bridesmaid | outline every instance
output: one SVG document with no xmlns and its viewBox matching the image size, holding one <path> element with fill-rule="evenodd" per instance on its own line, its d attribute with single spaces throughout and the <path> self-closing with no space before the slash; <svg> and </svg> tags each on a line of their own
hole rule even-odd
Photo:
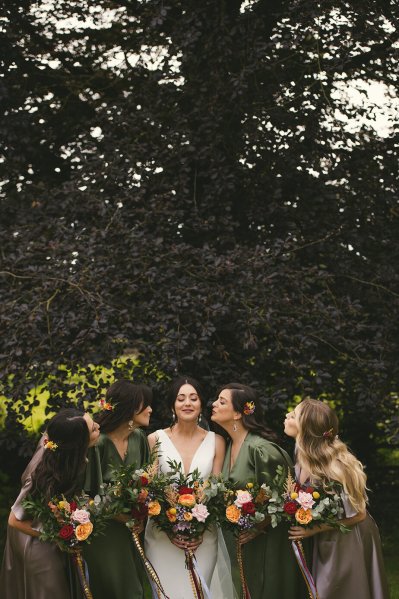
<svg viewBox="0 0 399 599">
<path fill-rule="evenodd" d="M 86 485 L 87 492 L 98 485 L 93 472 L 98 471 L 97 464 L 99 459 L 103 483 L 112 483 L 112 471 L 123 465 L 135 464 L 139 468 L 148 461 L 150 456 L 146 436 L 137 427 L 148 426 L 151 413 L 152 393 L 151 389 L 144 385 L 138 385 L 124 379 L 120 379 L 110 386 L 106 394 L 102 412 L 96 417 L 102 431 L 98 444 L 98 451 L 91 452 Z M 85 549 L 84 556 L 88 565 L 91 590 L 95 599 L 125 599 L 129 597 L 140 599 L 144 597 L 143 584 L 144 570 L 139 556 L 131 538 L 131 534 L 125 525 L 127 518 L 121 515 L 118 519 L 109 521 L 104 535 L 96 537 Z"/>
<path fill-rule="evenodd" d="M 366 477 L 363 466 L 338 437 L 338 419 L 334 411 L 326 404 L 317 400 L 305 399 L 291 412 L 287 414 L 284 427 L 287 435 L 296 439 L 296 475 L 300 482 L 311 485 L 320 486 L 331 481 L 337 481 L 342 487 L 341 495 L 346 517 L 340 522 L 353 529 L 348 533 L 342 533 L 326 525 L 317 526 L 307 529 L 293 526 L 290 530 L 290 539 L 314 538 L 313 565 L 312 572 L 319 595 L 324 599 L 350 599 L 357 597 L 364 599 L 388 599 L 389 595 L 385 576 L 381 545 L 378 529 L 374 521 L 366 510 Z"/>
<path fill-rule="evenodd" d="M 230 435 L 230 442 L 227 448 L 222 474 L 239 488 L 245 488 L 247 482 L 270 483 L 274 476 L 278 465 L 283 466 L 287 470 L 292 468 L 292 463 L 287 453 L 274 442 L 275 436 L 263 423 L 262 410 L 256 392 L 250 387 L 237 383 L 231 383 L 224 386 L 212 406 L 212 421 L 222 427 Z M 301 599 L 306 597 L 306 591 L 291 546 L 287 538 L 287 529 L 283 526 L 272 529 L 268 524 L 270 520 L 266 520 L 254 530 L 242 532 L 239 537 L 242 548 L 245 575 L 251 599 Z M 226 542 L 233 560 L 236 554 L 235 541 L 232 534 L 226 533 Z"/>
<path fill-rule="evenodd" d="M 44 496 L 47 503 L 52 497 L 64 494 L 68 499 L 82 492 L 87 450 L 97 442 L 99 435 L 99 427 L 89 416 L 75 409 L 63 409 L 51 419 L 36 452 L 22 475 L 22 489 L 9 515 L 7 538 L 0 578 L 0 596 L 4 599 L 71 599 L 84 596 L 74 573 L 70 568 L 69 556 L 58 548 L 56 544 L 39 540 L 38 523 L 33 523 L 21 504 L 28 494 L 35 496 Z"/>
</svg>

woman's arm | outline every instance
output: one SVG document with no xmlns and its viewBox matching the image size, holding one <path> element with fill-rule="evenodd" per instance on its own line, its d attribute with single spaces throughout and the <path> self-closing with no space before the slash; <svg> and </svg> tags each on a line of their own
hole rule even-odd
<svg viewBox="0 0 399 599">
<path fill-rule="evenodd" d="M 32 520 L 18 520 L 13 512 L 11 511 L 9 516 L 8 523 L 10 527 L 14 528 L 27 535 L 34 537 L 39 537 L 40 533 L 32 528 L 31 523 L 32 525 Z"/>
<path fill-rule="evenodd" d="M 215 434 L 215 455 L 213 463 L 212 473 L 217 475 L 221 473 L 223 465 L 225 454 L 226 448 L 226 444 L 224 439 L 221 435 Z"/>
<path fill-rule="evenodd" d="M 147 438 L 149 447 L 151 452 L 152 452 L 157 442 L 158 441 L 156 432 L 152 432 L 154 433 L 149 434 Z"/>
<path fill-rule="evenodd" d="M 325 524 L 321 524 L 321 525 L 310 528 L 306 528 L 298 526 L 294 526 L 289 529 L 289 539 L 292 540 L 301 540 L 299 539 L 310 537 L 320 533 L 332 530 L 337 530 L 333 527 Z M 366 510 L 364 510 L 351 517 L 338 520 L 339 523 L 347 527 L 352 527 L 365 519 L 367 514 Z"/>
</svg>

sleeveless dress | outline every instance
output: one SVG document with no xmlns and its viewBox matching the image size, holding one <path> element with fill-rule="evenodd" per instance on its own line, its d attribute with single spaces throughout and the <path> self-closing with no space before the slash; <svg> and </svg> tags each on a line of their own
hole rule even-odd
<svg viewBox="0 0 399 599">
<path fill-rule="evenodd" d="M 145 554 L 157 572 L 166 594 L 171 599 L 189 599 L 194 596 L 185 564 L 184 551 L 172 544 L 166 534 L 158 529 L 149 518 L 145 534 Z M 203 541 L 195 553 L 196 559 L 196 567 L 209 588 L 217 560 L 218 538 L 216 529 L 210 529 L 203 534 Z M 206 478 L 212 471 L 215 452 L 215 433 L 209 431 L 193 456 L 189 471 L 191 472 L 198 468 L 201 477 Z M 167 460 L 173 460 L 181 463 L 184 472 L 183 461 L 178 451 L 169 437 L 163 429 L 156 432 L 158 441 L 159 471 L 166 473 L 170 470 Z M 214 599 L 223 599 L 223 595 L 218 596 L 214 594 Z"/>
</svg>

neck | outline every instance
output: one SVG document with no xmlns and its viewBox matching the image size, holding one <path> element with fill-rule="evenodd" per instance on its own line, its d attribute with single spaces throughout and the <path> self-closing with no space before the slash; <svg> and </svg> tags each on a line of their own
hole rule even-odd
<svg viewBox="0 0 399 599">
<path fill-rule="evenodd" d="M 176 433 L 180 435 L 180 436 L 184 436 L 189 438 L 193 436 L 197 430 L 198 426 L 196 421 L 184 422 L 178 421 L 171 429 L 172 434 Z"/>
<path fill-rule="evenodd" d="M 249 432 L 249 431 L 240 424 L 239 424 L 236 431 L 233 430 L 233 425 L 231 425 L 230 430 L 227 431 L 229 434 L 232 440 L 232 445 L 241 445 L 244 440 Z"/>
<path fill-rule="evenodd" d="M 112 438 L 116 439 L 120 441 L 124 441 L 127 440 L 130 435 L 133 431 L 129 430 L 128 425 L 127 423 L 122 423 L 122 424 L 112 431 L 106 434 L 111 438 Z"/>
</svg>

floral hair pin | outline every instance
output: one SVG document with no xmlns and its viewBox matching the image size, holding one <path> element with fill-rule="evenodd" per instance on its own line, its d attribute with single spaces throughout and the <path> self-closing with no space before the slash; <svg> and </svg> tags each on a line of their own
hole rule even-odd
<svg viewBox="0 0 399 599">
<path fill-rule="evenodd" d="M 254 413 L 255 409 L 255 405 L 253 401 L 249 401 L 251 402 L 246 402 L 244 405 L 243 413 L 246 415 L 251 415 Z"/>
<path fill-rule="evenodd" d="M 99 402 L 99 405 L 102 410 L 112 411 L 113 409 L 113 408 L 112 404 L 106 401 L 105 399 L 101 399 Z"/>
<path fill-rule="evenodd" d="M 50 450 L 54 452 L 58 447 L 58 445 L 54 442 L 50 440 L 47 438 L 46 437 L 43 441 L 43 444 L 45 448 Z"/>
<path fill-rule="evenodd" d="M 334 435 L 334 430 L 335 429 L 331 428 L 330 429 L 324 432 L 323 433 L 322 437 L 325 438 L 332 438 Z"/>
</svg>

